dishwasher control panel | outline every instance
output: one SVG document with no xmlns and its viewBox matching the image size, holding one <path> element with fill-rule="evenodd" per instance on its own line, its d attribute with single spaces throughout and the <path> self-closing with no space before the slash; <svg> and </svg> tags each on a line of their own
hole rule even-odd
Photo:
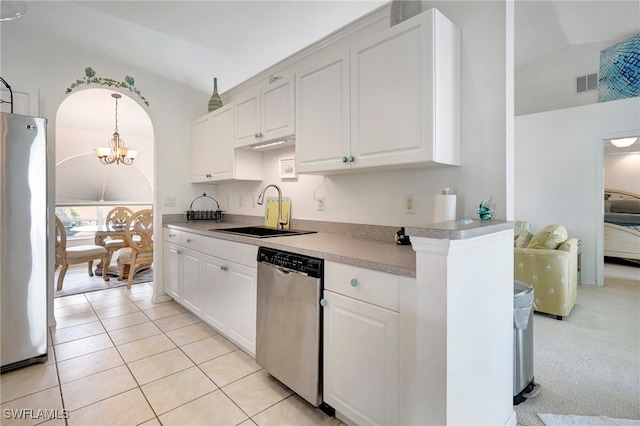
<svg viewBox="0 0 640 426">
<path fill-rule="evenodd" d="M 258 251 L 258 257 L 256 261 L 273 265 L 300 273 L 316 278 L 322 278 L 323 266 L 323 259 L 311 257 L 303 255 L 265 247 L 260 247 Z"/>
</svg>

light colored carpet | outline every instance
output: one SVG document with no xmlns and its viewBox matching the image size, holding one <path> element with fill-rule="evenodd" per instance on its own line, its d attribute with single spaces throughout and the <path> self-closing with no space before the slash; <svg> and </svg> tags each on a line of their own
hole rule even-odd
<svg viewBox="0 0 640 426">
<path fill-rule="evenodd" d="M 547 414 L 537 414 L 544 422 L 546 426 L 640 426 L 640 420 L 620 419 L 603 416 L 583 416 L 569 415 Z"/>
<path fill-rule="evenodd" d="M 584 284 L 578 287 L 578 300 L 573 312 L 562 321 L 546 315 L 534 314 L 534 380 L 542 386 L 539 395 L 514 407 L 519 426 L 545 426 L 536 413 L 549 413 L 586 416 L 603 416 L 622 419 L 640 420 L 640 281 L 607 277 L 603 288 Z"/>
<path fill-rule="evenodd" d="M 102 276 L 89 276 L 86 265 L 74 265 L 72 268 L 71 266 L 65 275 L 62 291 L 55 291 L 55 297 L 60 297 L 117 287 L 126 286 L 127 280 L 118 281 L 117 277 L 111 276 L 109 281 L 105 282 Z M 153 273 L 151 267 L 150 269 L 138 272 L 134 277 L 132 284 L 136 284 L 153 282 Z M 54 286 L 56 285 L 59 273 L 59 268 L 55 274 Z"/>
</svg>

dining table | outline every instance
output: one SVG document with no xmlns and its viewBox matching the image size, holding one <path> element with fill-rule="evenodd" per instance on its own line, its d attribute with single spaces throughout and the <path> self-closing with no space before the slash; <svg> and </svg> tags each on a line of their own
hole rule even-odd
<svg viewBox="0 0 640 426">
<path fill-rule="evenodd" d="M 117 226 L 103 224 L 101 225 L 82 225 L 71 228 L 71 231 L 78 232 L 94 233 L 94 244 L 102 246 L 106 246 L 105 240 L 108 238 L 125 240 L 125 227 L 115 227 Z M 119 268 L 115 265 L 109 265 L 106 274 L 112 276 L 120 276 Z M 96 275 L 101 275 L 103 266 L 101 261 L 96 265 L 95 272 Z M 127 272 L 125 269 L 125 273 L 123 279 L 127 279 Z"/>
</svg>

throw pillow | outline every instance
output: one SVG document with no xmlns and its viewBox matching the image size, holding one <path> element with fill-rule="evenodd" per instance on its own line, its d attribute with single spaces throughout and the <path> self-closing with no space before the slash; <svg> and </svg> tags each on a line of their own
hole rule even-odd
<svg viewBox="0 0 640 426">
<path fill-rule="evenodd" d="M 515 241 L 515 248 L 526 248 L 530 242 L 533 236 L 534 235 L 527 231 L 524 231 Z"/>
<path fill-rule="evenodd" d="M 544 249 L 555 249 L 559 247 L 561 243 L 562 243 L 568 239 L 568 234 L 565 227 L 557 224 L 547 226 L 533 236 L 527 248 Z"/>
<path fill-rule="evenodd" d="M 530 223 L 527 221 L 516 221 L 514 227 L 514 240 L 524 233 L 530 231 Z"/>
<path fill-rule="evenodd" d="M 609 201 L 605 201 L 604 206 L 604 210 L 606 213 L 610 213 L 611 211 L 612 203 Z"/>
</svg>

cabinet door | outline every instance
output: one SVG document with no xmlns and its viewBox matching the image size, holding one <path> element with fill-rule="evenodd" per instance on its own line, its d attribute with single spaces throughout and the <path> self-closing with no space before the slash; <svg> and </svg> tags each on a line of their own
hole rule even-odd
<svg viewBox="0 0 640 426">
<path fill-rule="evenodd" d="M 212 156 L 213 148 L 211 136 L 214 131 L 212 126 L 213 122 L 211 118 L 211 114 L 194 121 L 192 125 L 191 145 L 192 165 L 192 182 L 205 182 L 213 180 L 213 172 L 210 161 Z"/>
<path fill-rule="evenodd" d="M 315 172 L 345 169 L 349 167 L 349 161 L 343 162 L 343 158 L 348 159 L 350 155 L 350 105 L 349 78 L 349 59 L 347 50 L 343 52 L 329 56 L 320 61 L 300 70 L 296 75 L 296 167 L 298 172 Z"/>
<path fill-rule="evenodd" d="M 228 284 L 229 288 L 228 292 L 229 298 L 226 303 L 231 307 L 228 328 L 228 336 L 237 344 L 247 351 L 253 356 L 255 356 L 256 324 L 257 296 L 257 269 L 249 267 L 232 262 L 228 262 Z"/>
<path fill-rule="evenodd" d="M 211 166 L 214 181 L 230 179 L 234 178 L 235 156 L 235 152 L 233 142 L 233 124 L 234 120 L 233 111 L 234 113 L 233 105 L 228 105 L 216 110 L 216 114 L 212 118 L 212 122 L 211 126 L 212 130 L 211 138 L 212 142 L 212 153 L 209 159 Z"/>
<path fill-rule="evenodd" d="M 202 299 L 201 266 L 201 254 L 195 251 L 186 249 L 181 249 L 182 275 L 182 299 L 184 306 L 197 316 L 201 317 Z"/>
<path fill-rule="evenodd" d="M 351 155 L 355 158 L 352 167 L 366 167 L 417 163 L 433 160 L 432 120 L 435 112 L 432 107 L 434 94 L 433 79 L 433 25 L 428 12 L 388 29 L 354 46 L 351 51 Z"/>
<path fill-rule="evenodd" d="M 181 272 L 179 267 L 180 263 L 180 257 L 181 253 L 178 245 L 167 243 L 165 243 L 163 247 L 163 273 L 164 291 L 176 300 L 181 302 L 180 276 Z"/>
<path fill-rule="evenodd" d="M 324 290 L 324 298 L 327 303 L 324 308 L 323 353 L 323 395 L 324 401 L 358 424 L 390 425 L 399 423 L 398 406 L 399 402 L 398 389 L 398 346 L 399 340 L 398 313 Z"/>
<path fill-rule="evenodd" d="M 261 95 L 261 126 L 260 135 L 262 141 L 266 141 L 278 139 L 293 135 L 295 130 L 294 85 L 293 79 L 290 77 L 276 76 L 270 79 L 266 87 L 263 88 Z"/>
<path fill-rule="evenodd" d="M 233 103 L 220 108 L 200 119 L 194 121 L 192 128 L 192 182 L 209 182 L 234 178 L 234 167 L 235 163 L 233 139 Z"/>
<path fill-rule="evenodd" d="M 225 261 L 216 257 L 204 255 L 202 260 L 203 262 L 202 276 L 203 298 L 202 316 L 203 320 L 223 334 L 226 334 L 230 314 L 232 307 L 229 302 L 230 298 L 228 280 L 229 275 Z"/>
<path fill-rule="evenodd" d="M 235 101 L 235 147 L 241 147 L 250 145 L 259 141 L 260 125 L 260 90 L 252 90 Z"/>
</svg>

